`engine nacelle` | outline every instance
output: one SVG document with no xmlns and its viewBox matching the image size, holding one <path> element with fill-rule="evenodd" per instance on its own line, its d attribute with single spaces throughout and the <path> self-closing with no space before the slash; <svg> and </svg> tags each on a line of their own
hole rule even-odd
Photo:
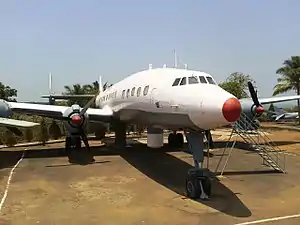
<svg viewBox="0 0 300 225">
<path fill-rule="evenodd" d="M 4 100 L 0 100 L 0 117 L 5 118 L 7 118 L 11 116 L 12 115 L 12 111 L 8 102 Z"/>
<path fill-rule="evenodd" d="M 241 101 L 242 111 L 245 115 L 251 119 L 253 119 L 254 116 L 259 117 L 261 116 L 263 112 L 261 112 L 257 113 L 256 110 L 257 112 L 256 108 L 257 108 L 253 103 L 252 101 Z"/>
<path fill-rule="evenodd" d="M 88 120 L 88 116 L 86 113 L 81 117 L 81 121 L 76 121 L 76 124 L 73 124 L 73 122 L 71 118 L 75 116 L 78 117 L 81 111 L 81 109 L 79 105 L 73 104 L 75 105 L 73 105 L 65 110 L 62 117 L 69 118 L 71 119 L 66 123 L 66 127 L 68 131 L 69 134 L 74 134 L 78 133 L 80 127 L 81 128 L 86 129 L 87 127 Z"/>
</svg>

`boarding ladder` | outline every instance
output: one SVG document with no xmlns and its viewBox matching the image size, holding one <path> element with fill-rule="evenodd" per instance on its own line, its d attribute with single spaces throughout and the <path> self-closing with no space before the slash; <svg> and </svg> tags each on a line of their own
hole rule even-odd
<svg viewBox="0 0 300 225">
<path fill-rule="evenodd" d="M 283 173 L 285 173 L 285 160 L 286 162 L 284 151 L 278 148 L 270 139 L 267 134 L 259 130 L 259 124 L 256 123 L 256 117 L 251 119 L 244 113 L 242 113 L 240 119 L 232 125 L 232 129 L 233 128 L 226 146 L 224 149 L 223 153 L 217 166 L 216 171 L 217 171 L 219 167 L 223 157 L 232 137 L 237 136 L 241 137 L 249 149 L 255 151 L 260 155 L 263 160 L 263 164 L 267 166 L 271 167 L 276 171 Z M 230 152 L 227 157 L 225 164 L 223 167 L 221 174 L 222 175 L 227 164 L 228 160 L 237 141 L 235 140 L 232 145 Z"/>
</svg>

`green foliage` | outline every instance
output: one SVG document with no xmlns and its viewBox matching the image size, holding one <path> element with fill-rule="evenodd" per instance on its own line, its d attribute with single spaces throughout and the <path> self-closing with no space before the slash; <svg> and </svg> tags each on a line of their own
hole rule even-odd
<svg viewBox="0 0 300 225">
<path fill-rule="evenodd" d="M 239 72 L 235 72 L 231 74 L 230 74 L 226 80 L 226 81 L 219 84 L 220 87 L 237 97 L 239 99 L 243 98 L 247 98 L 249 97 L 247 93 L 248 89 L 248 81 L 253 82 L 251 83 L 255 84 L 254 80 L 252 79 L 250 75 L 241 73 Z"/>
<path fill-rule="evenodd" d="M 40 134 L 39 136 L 40 140 L 38 141 L 41 141 L 44 146 L 46 142 L 47 141 L 49 140 L 49 136 L 47 126 L 45 122 L 45 118 L 44 120 L 43 116 L 40 122 Z"/>
<path fill-rule="evenodd" d="M 5 138 L 4 143 L 8 146 L 13 146 L 18 143 L 17 142 L 15 135 L 14 134 L 14 133 L 9 130 L 8 129 L 5 133 Z"/>
<path fill-rule="evenodd" d="M 274 96 L 283 93 L 285 93 L 292 90 L 296 91 L 297 95 L 300 95 L 300 56 L 291 56 L 291 58 L 286 60 L 283 62 L 283 66 L 278 69 L 277 68 L 276 74 L 279 74 L 281 77 L 277 79 L 278 84 L 275 85 L 273 94 Z M 300 102 L 298 99 L 298 105 L 299 125 L 300 123 Z"/>
<path fill-rule="evenodd" d="M 64 92 L 61 94 L 68 95 L 86 95 L 90 94 L 93 95 L 99 93 L 99 83 L 100 82 L 96 81 L 91 84 L 79 85 L 81 84 L 75 84 L 71 86 L 65 86 L 65 92 Z M 83 107 L 89 100 L 90 99 L 83 99 L 77 98 L 79 99 L 71 99 L 67 101 L 67 105 L 71 106 L 69 105 L 77 104 Z M 106 82 L 103 86 L 103 90 L 105 90 L 113 85 Z"/>
<path fill-rule="evenodd" d="M 53 120 L 49 128 L 49 133 L 50 137 L 56 140 L 60 138 L 62 135 L 61 130 L 56 121 L 54 120 Z"/>
<path fill-rule="evenodd" d="M 278 84 L 274 86 L 274 89 L 273 96 L 293 90 L 297 92 L 297 94 L 300 94 L 300 56 L 293 56 L 289 59 L 283 62 L 283 66 L 281 68 L 277 69 L 276 74 L 279 74 L 281 77 L 277 79 L 278 83 Z"/>
<path fill-rule="evenodd" d="M 269 109 L 269 111 L 273 111 L 274 113 L 275 109 L 273 103 L 271 103 Z"/>
<path fill-rule="evenodd" d="M 15 97 L 17 97 L 17 90 L 12 88 L 9 86 L 4 85 L 1 81 L 0 83 L 0 99 L 3 99 L 9 101 L 7 100 L 14 101 L 15 101 Z"/>
<path fill-rule="evenodd" d="M 28 127 L 25 131 L 25 138 L 28 142 L 32 142 L 33 138 L 33 130 L 29 128 L 28 130 Z"/>
</svg>

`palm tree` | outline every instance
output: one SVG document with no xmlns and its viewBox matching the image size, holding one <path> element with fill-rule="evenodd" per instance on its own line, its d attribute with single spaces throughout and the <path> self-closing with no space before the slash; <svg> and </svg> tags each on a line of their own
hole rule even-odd
<svg viewBox="0 0 300 225">
<path fill-rule="evenodd" d="M 300 95 L 300 56 L 293 56 L 289 59 L 283 62 L 283 66 L 281 68 L 277 69 L 276 74 L 282 75 L 281 76 L 281 77 L 277 79 L 278 83 L 274 88 L 273 96 L 293 90 L 294 91 L 299 95 Z M 298 107 L 299 125 L 300 123 L 300 101 L 298 98 Z"/>
<path fill-rule="evenodd" d="M 84 85 L 84 87 L 90 95 L 91 94 L 97 94 L 99 91 L 99 83 L 100 82 L 96 81 L 94 82 L 90 85 L 91 84 L 87 85 Z M 103 87 L 103 91 L 104 91 L 108 88 L 112 86 L 112 84 L 108 84 L 108 82 L 104 83 Z"/>
<path fill-rule="evenodd" d="M 80 84 L 75 84 L 71 86 L 64 86 L 64 87 L 66 91 L 62 94 L 67 95 L 84 95 L 88 93 L 88 87 L 85 85 L 81 86 Z M 82 106 L 86 104 L 87 102 L 86 100 L 82 99 L 72 99 L 68 100 L 68 105 L 78 104 L 78 105 Z"/>
</svg>

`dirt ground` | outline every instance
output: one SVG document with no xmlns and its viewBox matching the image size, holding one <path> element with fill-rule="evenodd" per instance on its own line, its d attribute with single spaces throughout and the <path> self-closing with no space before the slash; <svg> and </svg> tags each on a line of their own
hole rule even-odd
<svg viewBox="0 0 300 225">
<path fill-rule="evenodd" d="M 179 150 L 171 150 L 166 146 L 161 149 L 148 149 L 144 145 L 131 142 L 132 146 L 118 151 L 108 146 L 99 147 L 99 142 L 91 140 L 96 163 L 85 166 L 81 165 L 69 164 L 62 151 L 63 144 L 57 144 L 41 147 L 30 147 L 25 153 L 25 157 L 14 172 L 3 207 L 0 210 L 0 225 L 65 224 L 90 224 L 119 225 L 176 224 L 180 225 L 189 224 L 201 225 L 212 224 L 226 225 L 258 220 L 266 218 L 286 216 L 299 213 L 300 203 L 300 177 L 299 173 L 300 167 L 299 148 L 300 133 L 288 131 L 269 132 L 269 136 L 280 148 L 293 153 L 287 155 L 287 174 L 276 173 L 261 164 L 262 160 L 257 154 L 245 150 L 235 149 L 225 170 L 224 176 L 212 181 L 212 198 L 207 201 L 194 201 L 185 197 L 185 178 L 188 169 L 192 167 L 192 156 Z M 0 151 L 0 199 L 3 198 L 10 172 L 23 153 L 24 147 L 12 149 L 7 149 Z M 209 161 L 209 168 L 214 172 L 221 156 L 222 148 L 212 149 Z M 260 223 L 263 224 L 300 224 L 300 220 L 295 218 L 276 222 Z M 222 133 L 214 136 L 214 141 L 225 144 L 226 131 L 219 131 Z"/>
</svg>

